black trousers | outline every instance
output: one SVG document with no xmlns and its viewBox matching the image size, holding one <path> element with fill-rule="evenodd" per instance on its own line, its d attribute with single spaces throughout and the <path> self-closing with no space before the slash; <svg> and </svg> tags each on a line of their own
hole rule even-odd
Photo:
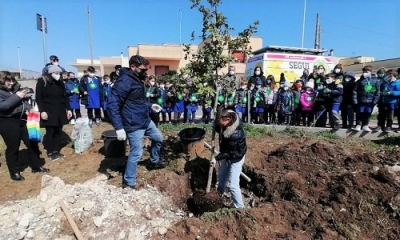
<svg viewBox="0 0 400 240">
<path fill-rule="evenodd" d="M 267 104 L 264 111 L 264 122 L 267 123 L 274 123 L 276 120 L 275 110 L 275 106 L 272 104 Z"/>
<path fill-rule="evenodd" d="M 81 118 L 81 110 L 79 109 L 73 109 L 72 112 L 72 119 L 76 119 Z"/>
<path fill-rule="evenodd" d="M 394 110 L 389 108 L 390 107 L 386 108 L 382 107 L 379 109 L 378 120 L 378 126 L 382 128 L 389 127 L 391 128 L 393 123 Z"/>
<path fill-rule="evenodd" d="M 368 126 L 370 119 L 372 113 L 366 112 L 358 112 L 357 115 L 357 125 L 366 126 Z"/>
<path fill-rule="evenodd" d="M 101 110 L 99 107 L 98 109 L 88 108 L 87 111 L 88 116 L 89 120 L 94 120 L 95 118 L 97 119 L 101 119 Z"/>
<path fill-rule="evenodd" d="M 159 115 L 161 114 L 157 113 L 150 113 L 149 115 L 151 119 L 158 128 L 159 125 L 160 118 Z"/>
<path fill-rule="evenodd" d="M 162 117 L 162 122 L 165 123 L 167 122 L 166 117 L 167 119 L 167 114 L 168 116 L 168 122 L 171 122 L 172 121 L 171 116 L 172 118 L 172 113 L 170 112 L 163 112 L 161 113 Z"/>
<path fill-rule="evenodd" d="M 61 149 L 61 142 L 62 126 L 52 127 L 50 126 L 45 128 L 46 130 L 46 136 L 45 134 L 46 142 L 46 149 L 48 154 L 53 153 L 59 153 L 59 152 Z"/>
<path fill-rule="evenodd" d="M 311 126 L 312 122 L 313 124 L 314 119 L 314 115 L 315 115 L 313 111 L 302 111 L 302 121 L 304 126 Z"/>
<path fill-rule="evenodd" d="M 343 104 L 341 108 L 342 123 L 342 127 L 344 128 L 351 127 L 354 125 L 354 120 L 355 112 L 353 106 L 349 104 Z"/>
<path fill-rule="evenodd" d="M 0 118 L 0 133 L 5 143 L 6 147 L 5 156 L 7 165 L 10 173 L 17 173 L 21 171 L 21 164 L 18 160 L 20 143 L 22 141 L 27 146 L 29 162 L 28 163 L 31 168 L 36 168 L 41 167 L 40 154 L 38 143 L 30 141 L 26 125 L 26 121 L 20 120 L 18 116 L 18 118 Z"/>
</svg>

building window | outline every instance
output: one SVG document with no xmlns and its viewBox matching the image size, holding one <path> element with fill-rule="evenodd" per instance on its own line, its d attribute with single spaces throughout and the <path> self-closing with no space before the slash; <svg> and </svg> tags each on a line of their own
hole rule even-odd
<svg viewBox="0 0 400 240">
<path fill-rule="evenodd" d="M 159 76 L 169 71 L 169 66 L 155 66 L 155 75 L 158 76 Z"/>
</svg>

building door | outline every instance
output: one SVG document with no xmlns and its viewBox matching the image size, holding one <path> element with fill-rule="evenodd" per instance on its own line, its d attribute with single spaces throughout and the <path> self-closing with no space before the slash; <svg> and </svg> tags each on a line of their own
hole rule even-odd
<svg viewBox="0 0 400 240">
<path fill-rule="evenodd" d="M 169 71 L 169 66 L 155 66 L 155 75 L 158 76 L 163 74 Z"/>
</svg>

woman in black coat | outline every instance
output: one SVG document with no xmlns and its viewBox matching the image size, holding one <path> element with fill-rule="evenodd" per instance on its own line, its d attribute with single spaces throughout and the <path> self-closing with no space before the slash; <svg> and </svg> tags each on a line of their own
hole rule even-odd
<svg viewBox="0 0 400 240">
<path fill-rule="evenodd" d="M 63 125 L 67 124 L 72 115 L 72 113 L 70 109 L 68 97 L 65 93 L 65 86 L 62 80 L 60 81 L 62 69 L 57 66 L 51 65 L 49 67 L 46 75 L 38 79 L 36 87 L 36 101 L 40 112 L 41 122 L 41 126 L 46 128 L 46 139 L 48 144 L 46 144 L 47 152 L 48 157 L 52 160 L 57 160 L 65 156 L 60 154 L 61 146 L 61 134 Z"/>
<path fill-rule="evenodd" d="M 25 89 L 19 89 L 14 94 L 13 87 L 17 84 L 15 80 L 9 73 L 3 72 L 0 77 L 0 133 L 7 147 L 5 153 L 6 161 L 9 171 L 11 179 L 17 181 L 21 181 L 25 179 L 20 173 L 21 167 L 18 161 L 19 149 L 21 140 L 23 141 L 27 148 L 29 160 L 29 165 L 34 173 L 39 172 L 48 173 L 49 169 L 43 167 L 39 157 L 40 153 L 37 143 L 29 140 L 29 138 L 26 123 L 27 117 L 26 112 L 30 110 L 31 106 L 26 102 L 29 98 L 29 91 Z"/>
</svg>

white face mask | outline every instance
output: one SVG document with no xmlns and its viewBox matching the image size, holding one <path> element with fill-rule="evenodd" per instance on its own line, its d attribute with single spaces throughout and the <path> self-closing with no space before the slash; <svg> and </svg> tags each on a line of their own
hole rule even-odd
<svg viewBox="0 0 400 240">
<path fill-rule="evenodd" d="M 104 83 L 106 84 L 110 84 L 110 80 L 105 80 Z"/>
<path fill-rule="evenodd" d="M 150 82 L 150 85 L 153 86 L 155 85 L 155 82 Z"/>
<path fill-rule="evenodd" d="M 351 80 L 351 78 L 345 78 L 346 83 L 347 82 Z"/>
<path fill-rule="evenodd" d="M 233 70 L 229 71 L 229 75 L 234 75 L 235 73 L 235 71 L 231 71 Z"/>
<path fill-rule="evenodd" d="M 62 76 L 58 73 L 52 73 L 51 75 L 53 79 L 58 81 L 61 77 Z"/>
<path fill-rule="evenodd" d="M 257 75 L 260 75 L 261 72 L 259 71 L 255 71 L 256 76 Z"/>
<path fill-rule="evenodd" d="M 52 62 L 52 65 L 56 65 L 56 66 L 60 64 L 57 62 Z"/>
<path fill-rule="evenodd" d="M 284 87 L 284 89 L 286 92 L 289 88 L 290 87 Z"/>
<path fill-rule="evenodd" d="M 327 79 L 326 82 L 328 84 L 330 84 L 334 81 L 331 79 Z"/>
<path fill-rule="evenodd" d="M 364 78 L 370 78 L 371 76 L 371 72 L 367 72 L 363 73 Z"/>
<path fill-rule="evenodd" d="M 162 84 L 161 83 L 160 88 L 164 88 L 166 86 Z"/>
<path fill-rule="evenodd" d="M 246 89 L 248 87 L 245 85 L 240 87 L 243 89 Z"/>
<path fill-rule="evenodd" d="M 92 78 L 96 75 L 94 73 L 90 73 L 87 75 L 91 78 Z"/>
<path fill-rule="evenodd" d="M 318 73 L 320 74 L 324 72 L 324 70 L 322 69 L 318 69 Z"/>
<path fill-rule="evenodd" d="M 261 85 L 256 85 L 256 88 L 261 88 Z"/>
<path fill-rule="evenodd" d="M 340 69 L 335 69 L 335 73 L 340 73 Z"/>
</svg>

